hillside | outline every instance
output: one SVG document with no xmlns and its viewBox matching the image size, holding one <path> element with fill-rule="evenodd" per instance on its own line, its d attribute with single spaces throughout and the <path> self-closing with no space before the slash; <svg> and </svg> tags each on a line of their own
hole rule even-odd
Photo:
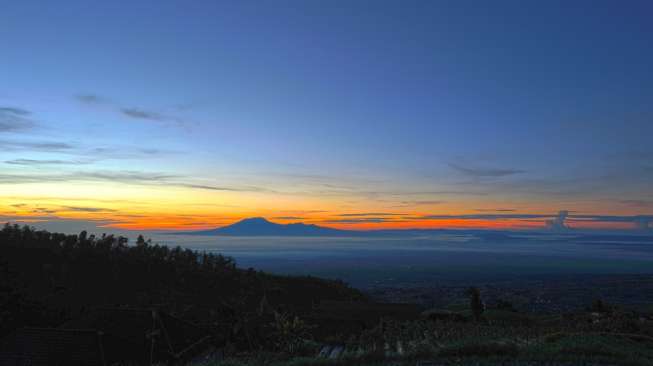
<svg viewBox="0 0 653 366">
<path fill-rule="evenodd" d="M 111 306 L 144 308 L 155 306 L 191 322 L 207 327 L 216 322 L 224 323 L 258 310 L 263 299 L 273 307 L 282 306 L 286 311 L 295 314 L 307 314 L 314 304 L 327 299 L 331 300 L 360 299 L 364 295 L 341 282 L 308 277 L 277 276 L 249 269 L 238 268 L 233 258 L 152 244 L 140 238 L 136 245 L 129 245 L 126 238 L 104 235 L 97 237 L 83 232 L 78 235 L 68 235 L 34 230 L 30 228 L 6 225 L 0 232 L 0 299 L 2 307 L 0 337 L 22 326 L 56 326 L 96 306 Z"/>
</svg>

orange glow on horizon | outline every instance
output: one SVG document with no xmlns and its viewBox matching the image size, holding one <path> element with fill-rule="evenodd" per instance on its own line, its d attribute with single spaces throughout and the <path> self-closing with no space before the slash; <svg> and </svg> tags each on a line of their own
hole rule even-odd
<svg viewBox="0 0 653 366">
<path fill-rule="evenodd" d="M 323 198 L 254 193 L 208 192 L 176 188 L 149 189 L 141 187 L 117 187 L 95 184 L 66 187 L 45 185 L 14 186 L 4 192 L 5 196 L 0 196 L 0 221 L 24 222 L 37 226 L 39 222 L 75 220 L 88 221 L 99 227 L 138 231 L 161 230 L 183 231 L 213 229 L 231 224 L 246 218 L 263 217 L 273 222 L 284 224 L 299 222 L 345 230 L 418 229 L 482 229 L 513 230 L 544 229 L 546 218 L 536 219 L 500 217 L 501 210 L 492 211 L 492 207 L 514 207 L 508 214 L 530 213 L 549 214 L 553 217 L 557 211 L 556 204 L 549 202 L 520 202 L 464 201 L 435 204 L 431 207 L 419 206 L 396 206 L 396 202 L 384 204 L 373 201 L 344 204 L 340 201 L 327 197 Z M 615 207 L 610 210 L 603 203 L 578 202 L 569 208 L 574 212 L 609 212 L 614 215 L 646 214 L 642 208 L 634 212 L 623 207 Z M 572 228 L 587 229 L 631 229 L 636 226 L 630 222 L 604 222 L 570 219 L 565 223 Z M 496 219 L 469 218 L 424 219 L 431 215 L 479 215 L 486 212 L 499 214 Z"/>
<path fill-rule="evenodd" d="M 489 220 L 453 219 L 419 220 L 392 221 L 380 223 L 332 223 L 325 219 L 306 219 L 301 222 L 335 229 L 361 231 L 376 230 L 382 230 L 433 229 L 476 229 L 499 230 L 533 230 L 546 228 L 544 221 L 512 219 Z M 105 226 L 119 229 L 136 231 L 141 230 L 164 230 L 187 231 L 212 229 L 230 225 L 244 219 L 262 215 L 254 215 L 224 219 L 207 219 L 200 222 L 175 217 L 139 220 L 132 222 L 109 224 Z M 625 222 L 621 223 L 612 223 L 585 221 L 575 221 L 568 224 L 571 229 L 601 229 L 624 230 L 633 229 L 633 224 Z M 272 222 L 283 224 L 300 222 L 299 220 L 272 220 Z"/>
</svg>

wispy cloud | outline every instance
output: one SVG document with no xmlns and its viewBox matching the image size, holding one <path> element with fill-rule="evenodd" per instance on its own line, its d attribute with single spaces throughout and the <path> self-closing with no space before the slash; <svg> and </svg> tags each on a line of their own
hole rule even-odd
<svg viewBox="0 0 653 366">
<path fill-rule="evenodd" d="M 72 178 L 111 181 L 129 183 L 158 182 L 165 182 L 177 178 L 181 176 L 172 174 L 156 172 L 125 171 L 95 171 L 93 172 L 78 172 L 69 176 Z"/>
<path fill-rule="evenodd" d="M 582 220 L 589 221 L 612 222 L 634 222 L 641 219 L 653 219 L 653 215 L 602 215 L 580 214 L 573 214 L 566 210 L 562 210 L 554 214 L 528 213 L 507 213 L 485 214 L 440 215 L 427 215 L 415 217 L 418 219 L 431 220 L 461 219 L 462 220 L 491 220 L 514 219 L 555 219 L 562 223 L 568 220 Z"/>
<path fill-rule="evenodd" d="M 103 147 L 87 148 L 80 146 L 75 153 L 86 156 L 90 156 L 97 160 L 112 159 L 136 159 L 178 153 L 174 151 L 153 148 L 147 148 L 124 146 L 109 146 Z"/>
<path fill-rule="evenodd" d="M 0 140 L 0 149 L 7 151 L 27 151 L 50 152 L 58 152 L 56 153 L 71 151 L 76 147 L 68 143 L 61 142 L 39 141 L 22 141 Z"/>
<path fill-rule="evenodd" d="M 413 206 L 430 205 L 437 205 L 445 203 L 447 201 L 439 200 L 419 200 L 415 201 L 402 201 L 401 203 L 405 205 Z"/>
<path fill-rule="evenodd" d="M 90 161 L 84 161 L 62 160 L 48 160 L 26 159 L 16 159 L 10 160 L 5 161 L 6 164 L 15 165 L 31 166 L 52 165 L 71 165 L 90 164 Z"/>
<path fill-rule="evenodd" d="M 306 192 L 290 192 L 294 194 L 307 194 L 323 196 L 331 196 L 335 197 L 344 196 L 356 196 L 377 201 L 384 201 L 392 199 L 395 204 L 397 199 L 408 199 L 412 197 L 463 196 L 486 196 L 490 193 L 477 190 L 441 190 L 427 191 L 417 190 L 413 191 L 403 190 L 372 191 L 366 190 L 349 190 L 345 191 L 339 190 L 325 190 Z M 435 204 L 434 202 L 442 203 L 446 201 L 438 200 L 425 200 L 423 204 Z M 407 201 L 405 202 L 419 202 L 417 201 Z"/>
<path fill-rule="evenodd" d="M 190 183 L 186 181 L 187 177 L 171 174 L 155 172 L 123 171 L 81 171 L 63 174 L 4 174 L 0 173 L 0 184 L 20 184 L 37 183 L 60 182 L 111 182 L 134 185 L 165 186 L 221 191 L 246 192 L 257 192 L 270 191 L 264 188 L 249 186 L 220 186 Z"/>
<path fill-rule="evenodd" d="M 112 209 L 97 207 L 90 207 L 70 206 L 62 206 L 62 208 L 68 211 L 85 212 L 116 212 L 116 210 Z"/>
<path fill-rule="evenodd" d="M 516 169 L 492 168 L 475 167 L 467 166 L 455 163 L 448 163 L 449 167 L 459 172 L 469 176 L 478 177 L 501 177 L 524 173 L 524 170 Z"/>
<path fill-rule="evenodd" d="M 229 186 L 216 186 L 200 184 L 184 183 L 177 183 L 177 185 L 184 187 L 191 188 L 209 190 L 220 191 L 243 192 L 274 192 L 274 191 L 266 188 L 251 186 L 227 187 Z"/>
<path fill-rule="evenodd" d="M 336 219 L 324 220 L 324 223 L 356 224 L 365 223 L 384 223 L 388 222 L 397 221 L 393 218 L 383 217 L 364 217 L 362 218 Z"/>
<path fill-rule="evenodd" d="M 0 150 L 12 152 L 40 152 L 58 154 L 62 154 L 80 157 L 73 160 L 61 159 L 45 159 L 41 160 L 20 158 L 7 161 L 5 162 L 9 164 L 22 165 L 31 165 L 80 164 L 91 163 L 99 160 L 116 159 L 138 159 L 178 153 L 177 151 L 167 150 L 156 148 L 125 146 L 108 146 L 92 147 L 77 143 L 57 141 L 39 141 L 0 139 Z"/>
<path fill-rule="evenodd" d="M 477 209 L 474 211 L 481 212 L 512 212 L 516 211 L 515 209 L 499 208 L 495 209 Z"/>
<path fill-rule="evenodd" d="M 323 210 L 288 210 L 280 212 L 281 213 L 288 216 L 298 216 L 311 214 L 320 213 L 325 213 L 329 211 Z"/>
<path fill-rule="evenodd" d="M 80 94 L 75 96 L 75 99 L 82 103 L 89 104 L 104 104 L 109 102 L 108 100 L 100 96 L 93 94 Z"/>
<path fill-rule="evenodd" d="M 629 222 L 633 223 L 642 220 L 653 220 L 653 214 L 649 215 L 587 215 L 579 214 L 577 215 L 569 215 L 569 218 L 572 219 L 584 220 L 606 222 Z"/>
<path fill-rule="evenodd" d="M 621 200 L 619 202 L 627 206 L 633 207 L 644 208 L 649 207 L 653 207 L 653 200 Z"/>
<path fill-rule="evenodd" d="M 21 108 L 11 107 L 0 107 L 0 113 L 6 113 L 19 116 L 26 116 L 32 114 L 29 111 Z"/>
<path fill-rule="evenodd" d="M 55 214 L 57 211 L 57 210 L 51 208 L 37 207 L 33 209 L 30 211 L 33 213 Z"/>
<path fill-rule="evenodd" d="M 132 119 L 157 122 L 169 122 L 181 125 L 185 125 L 185 121 L 177 117 L 171 116 L 160 112 L 138 107 L 127 106 L 96 94 L 80 94 L 75 96 L 75 99 L 82 104 L 93 106 L 103 106 Z"/>
<path fill-rule="evenodd" d="M 552 218 L 558 215 L 552 214 L 508 214 L 498 213 L 496 214 L 474 214 L 452 215 L 428 215 L 416 217 L 419 219 L 428 220 L 446 220 L 450 219 L 471 220 L 491 220 L 514 219 L 533 219 Z"/>
<path fill-rule="evenodd" d="M 35 206 L 34 205 L 31 209 L 29 204 L 23 203 L 9 205 L 16 208 L 26 209 L 33 213 L 37 213 L 54 214 L 61 212 L 72 212 L 70 211 L 79 212 L 117 212 L 117 210 L 108 208 L 89 206 L 54 205 L 54 206 L 43 207 L 43 205 Z"/>
<path fill-rule="evenodd" d="M 626 216 L 604 215 L 570 215 L 570 218 L 574 220 L 584 221 L 621 223 L 632 223 L 635 229 L 644 230 L 649 230 L 653 227 L 651 225 L 653 222 L 653 214 L 649 215 L 636 215 Z"/>
<path fill-rule="evenodd" d="M 11 107 L 0 107 L 0 133 L 5 132 L 18 132 L 30 129 L 35 126 L 35 122 L 28 117 L 32 113 L 27 110 L 21 108 Z"/>
<path fill-rule="evenodd" d="M 397 213 L 377 212 L 370 212 L 366 213 L 351 213 L 339 214 L 335 216 L 344 217 L 358 217 L 377 216 L 401 216 L 406 214 L 401 213 Z"/>
<path fill-rule="evenodd" d="M 542 220 L 543 226 L 548 229 L 553 229 L 560 230 L 569 228 L 567 222 L 585 222 L 590 221 L 604 223 L 632 223 L 637 228 L 644 229 L 648 229 L 653 221 L 653 215 L 605 215 L 575 214 L 565 210 L 562 210 L 555 214 L 526 213 L 522 214 L 518 213 L 473 214 L 453 215 L 429 215 L 414 217 L 411 219 L 418 220 L 447 220 L 451 219 L 464 220 L 508 220 L 512 219 L 519 220 Z"/>
<path fill-rule="evenodd" d="M 305 219 L 304 217 L 292 216 L 276 216 L 278 217 L 273 217 L 270 219 L 277 220 L 301 220 Z"/>
<path fill-rule="evenodd" d="M 154 121 L 165 121 L 166 119 L 165 117 L 158 113 L 135 108 L 122 108 L 121 113 L 129 117 L 137 119 L 149 120 Z"/>
<path fill-rule="evenodd" d="M 485 196 L 489 194 L 488 192 L 473 190 L 445 190 L 423 191 L 412 191 L 390 192 L 368 192 L 373 195 L 398 196 L 398 197 L 405 196 L 465 196 Z"/>
</svg>

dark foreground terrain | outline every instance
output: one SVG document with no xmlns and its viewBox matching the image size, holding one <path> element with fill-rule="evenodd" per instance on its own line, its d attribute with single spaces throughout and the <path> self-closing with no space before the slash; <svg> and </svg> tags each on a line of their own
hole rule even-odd
<svg viewBox="0 0 653 366">
<path fill-rule="evenodd" d="M 518 288 L 507 283 L 476 288 L 436 286 L 402 290 L 378 288 L 367 295 L 340 282 L 308 277 L 277 276 L 238 267 L 232 258 L 150 244 L 141 238 L 131 246 L 125 238 L 110 236 L 66 235 L 7 225 L 0 232 L 0 365 L 136 365 L 167 364 L 218 365 L 644 365 L 653 365 L 653 320 L 651 313 L 650 277 L 644 276 L 545 281 Z M 571 290 L 574 301 L 562 299 Z"/>
</svg>

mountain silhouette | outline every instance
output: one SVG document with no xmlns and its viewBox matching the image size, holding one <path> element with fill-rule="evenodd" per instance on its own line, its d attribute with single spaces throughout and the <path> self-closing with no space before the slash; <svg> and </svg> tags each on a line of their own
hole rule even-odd
<svg viewBox="0 0 653 366">
<path fill-rule="evenodd" d="M 273 223 L 262 217 L 254 217 L 245 219 L 230 225 L 214 229 L 208 230 L 178 233 L 180 234 L 195 235 L 250 236 L 342 236 L 359 235 L 359 232 L 342 230 L 318 226 L 317 225 L 300 223 L 284 224 Z"/>
<path fill-rule="evenodd" d="M 309 237 L 313 236 L 332 237 L 399 237 L 438 234 L 449 232 L 459 234 L 465 233 L 470 234 L 476 234 L 485 236 L 490 235 L 499 235 L 506 240 L 508 237 L 506 232 L 485 230 L 458 230 L 436 229 L 396 229 L 359 231 L 335 229 L 311 224 L 298 223 L 284 224 L 280 224 L 272 222 L 262 217 L 253 217 L 244 219 L 233 224 L 209 230 L 176 232 L 169 234 L 190 235 L 219 236 L 304 236 Z"/>
<path fill-rule="evenodd" d="M 446 233 L 455 234 L 466 234 L 481 238 L 497 240 L 517 240 L 521 238 L 512 236 L 510 231 L 481 229 L 386 229 L 359 231 L 337 229 L 310 224 L 299 223 L 283 224 L 274 223 L 262 217 L 253 217 L 244 219 L 233 224 L 209 230 L 174 232 L 167 234 L 178 235 L 228 236 L 302 236 L 309 237 L 313 236 L 332 237 L 405 237 L 426 236 Z M 530 235 L 545 235 L 546 233 L 533 231 Z"/>
</svg>

